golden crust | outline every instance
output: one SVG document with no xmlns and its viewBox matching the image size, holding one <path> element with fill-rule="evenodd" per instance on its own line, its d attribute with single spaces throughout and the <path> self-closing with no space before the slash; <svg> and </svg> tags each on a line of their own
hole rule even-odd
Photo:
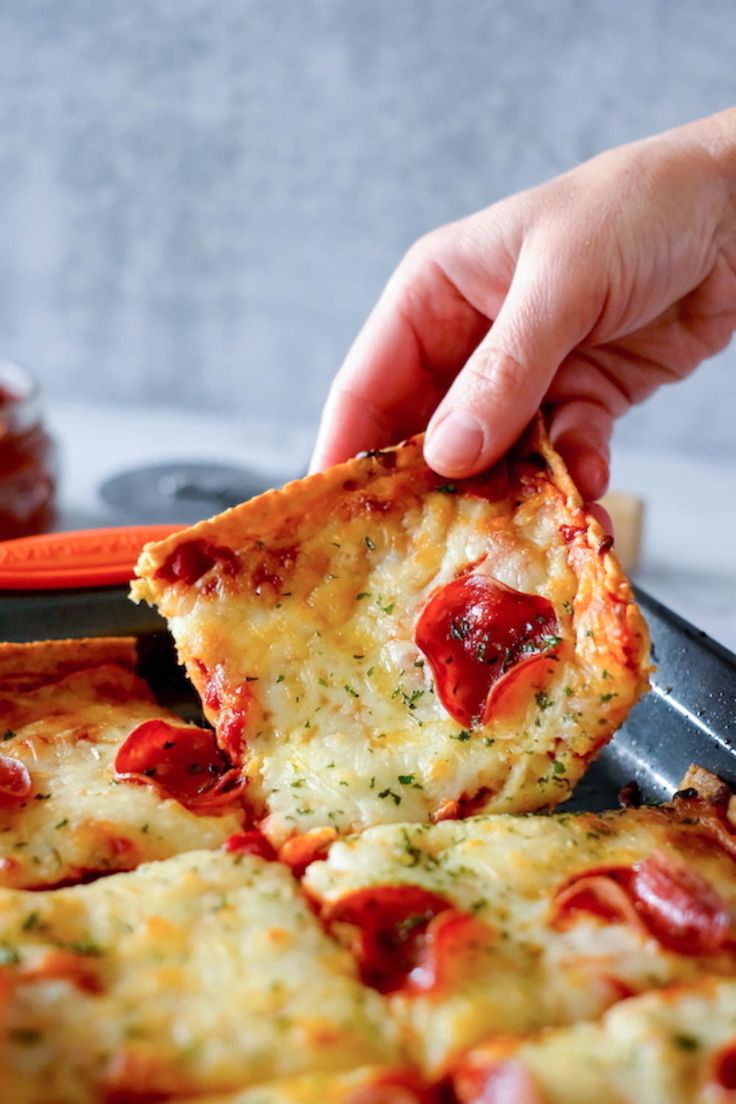
<svg viewBox="0 0 736 1104">
<path fill-rule="evenodd" d="M 137 563 L 130 593 L 134 600 L 157 601 L 163 589 L 156 581 L 156 573 L 174 551 L 183 543 L 199 539 L 211 539 L 233 548 L 256 532 L 263 542 L 292 530 L 301 518 L 326 518 L 330 515 L 335 496 L 343 492 L 346 480 L 352 484 L 351 491 L 357 493 L 373 484 L 400 477 L 402 473 L 427 470 L 422 454 L 424 435 L 418 434 L 396 446 L 360 455 L 304 478 L 288 482 L 281 489 L 274 489 L 159 541 L 146 544 Z M 581 497 L 561 457 L 551 445 L 541 416 L 537 416 L 513 452 L 517 459 L 539 453 L 550 471 L 550 483 L 563 495 L 568 511 L 577 515 L 583 505 Z M 609 546 L 599 522 L 592 514 L 584 514 L 586 545 L 603 559 L 612 590 L 621 592 L 621 598 L 633 601 L 630 586 Z"/>
<path fill-rule="evenodd" d="M 135 638 L 129 637 L 101 637 L 42 641 L 26 643 L 0 643 L 0 689 L 18 689 L 56 680 L 76 671 L 105 664 L 115 664 L 131 669 L 135 668 L 137 661 L 137 650 Z"/>
<path fill-rule="evenodd" d="M 701 799 L 715 805 L 728 805 L 732 795 L 732 789 L 728 783 L 712 772 L 696 763 L 692 763 L 683 777 L 678 787 L 679 791 L 694 790 Z"/>
<path fill-rule="evenodd" d="M 363 456 L 264 495 L 143 550 L 131 596 L 154 603 L 169 621 L 181 657 L 225 746 L 232 748 L 232 713 L 248 714 L 245 756 L 251 805 L 275 840 L 327 823 L 346 831 L 386 820 L 437 818 L 469 811 L 525 811 L 552 806 L 566 797 L 591 757 L 619 726 L 648 683 L 648 633 L 626 579 L 597 520 L 584 512 L 580 497 L 538 418 L 508 458 L 484 479 L 443 485 L 424 463 L 420 436 L 392 449 Z M 506 699 L 503 723 L 482 724 L 462 747 L 447 741 L 466 741 L 449 712 L 442 711 L 432 681 L 415 670 L 425 665 L 414 639 L 417 619 L 428 598 L 479 563 L 486 575 L 518 590 L 551 601 L 560 627 L 559 647 L 552 660 Z M 312 780 L 340 768 L 346 793 L 321 790 Z M 373 761 L 362 755 L 377 733 L 387 736 Z M 412 792 L 397 792 L 395 780 L 412 776 Z M 283 793 L 295 785 L 310 790 L 295 795 L 291 808 Z M 358 794 L 362 781 L 373 778 L 375 794 Z M 288 773 L 303 766 L 307 782 Z M 545 716 L 535 717 L 535 699 Z M 347 669 L 351 658 L 363 668 Z"/>
</svg>

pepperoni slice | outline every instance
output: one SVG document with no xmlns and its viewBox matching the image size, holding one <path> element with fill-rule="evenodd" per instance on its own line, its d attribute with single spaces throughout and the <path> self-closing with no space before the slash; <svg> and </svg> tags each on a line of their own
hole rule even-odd
<svg viewBox="0 0 736 1104">
<path fill-rule="evenodd" d="M 271 861 L 276 860 L 277 854 L 268 840 L 260 831 L 254 829 L 232 835 L 226 839 L 222 846 L 223 851 L 255 855 Z"/>
<path fill-rule="evenodd" d="M 456 909 L 444 897 L 413 885 L 385 885 L 358 890 L 343 897 L 326 911 L 328 926 L 346 924 L 355 927 L 352 944 L 363 982 L 384 994 L 402 990 L 411 993 L 435 991 L 450 981 L 453 963 L 460 961 L 469 941 L 488 940 L 489 929 L 474 917 Z"/>
<path fill-rule="evenodd" d="M 226 574 L 233 575 L 237 573 L 239 562 L 236 554 L 229 548 L 201 540 L 191 540 L 179 544 L 156 572 L 156 577 L 170 583 L 181 582 L 191 586 L 216 565 L 221 565 Z"/>
<path fill-rule="evenodd" d="M 103 993 L 103 985 L 94 963 L 89 956 L 65 949 L 48 949 L 33 965 L 24 968 L 21 977 L 21 982 L 41 982 L 54 979 L 67 980 L 81 991 L 92 994 Z"/>
<path fill-rule="evenodd" d="M 350 1091 L 344 1104 L 430 1104 L 435 1095 L 423 1085 L 416 1074 L 411 1071 L 397 1070 L 390 1070 L 380 1074 L 369 1082 Z"/>
<path fill-rule="evenodd" d="M 413 989 L 425 992 L 435 992 L 448 986 L 459 967 L 468 963 L 469 955 L 474 946 L 488 944 L 490 940 L 490 928 L 476 917 L 457 909 L 450 908 L 432 918 L 426 928 L 416 966 L 411 972 L 409 982 Z"/>
<path fill-rule="evenodd" d="M 559 627 L 553 606 L 546 598 L 517 591 L 483 574 L 467 574 L 442 587 L 428 602 L 419 617 L 415 631 L 415 642 L 429 663 L 439 698 L 450 715 L 462 726 L 488 723 L 504 687 L 523 670 L 551 653 L 559 643 Z"/>
<path fill-rule="evenodd" d="M 0 807 L 12 805 L 26 799 L 30 794 L 33 788 L 31 776 L 26 766 L 22 761 L 11 756 L 0 755 Z"/>
<path fill-rule="evenodd" d="M 629 867 L 616 867 L 586 872 L 571 879 L 557 893 L 553 907 L 553 923 L 564 927 L 574 913 L 585 912 L 610 921 L 625 922 L 644 930 L 666 948 L 680 954 L 694 956 L 717 953 L 731 938 L 731 918 L 728 910 L 712 885 L 699 873 L 674 856 L 664 852 L 656 852 L 646 859 Z"/>
<path fill-rule="evenodd" d="M 474 1064 L 461 1071 L 454 1079 L 454 1086 L 460 1104 L 544 1104 L 531 1074 L 527 1068 L 514 1058 L 508 1058 L 488 1064 Z"/>
<path fill-rule="evenodd" d="M 663 945 L 681 954 L 694 955 L 715 953 L 725 945 L 731 935 L 731 918 L 728 910 L 713 886 L 698 872 L 673 856 L 663 852 L 656 852 L 648 858 L 635 865 L 631 891 L 638 908 L 651 932 Z"/>
<path fill-rule="evenodd" d="M 586 913 L 607 922 L 626 923 L 644 932 L 645 927 L 627 886 L 620 882 L 628 880 L 629 868 L 612 868 L 605 870 L 584 873 L 575 876 L 558 891 L 553 902 L 553 924 L 557 927 L 566 927 L 577 913 Z"/>
<path fill-rule="evenodd" d="M 736 1101 L 736 1040 L 732 1040 L 720 1049 L 713 1057 L 708 1085 L 721 1091 L 717 1098 L 720 1104 L 724 1104 L 728 1101 Z"/>
<path fill-rule="evenodd" d="M 117 776 L 127 781 L 150 784 L 166 796 L 174 798 L 194 811 L 205 812 L 229 804 L 241 793 L 245 783 L 238 770 L 232 767 L 216 744 L 214 735 L 211 731 L 187 725 L 175 725 L 160 719 L 152 719 L 137 726 L 128 736 L 118 751 L 114 765 Z"/>
</svg>

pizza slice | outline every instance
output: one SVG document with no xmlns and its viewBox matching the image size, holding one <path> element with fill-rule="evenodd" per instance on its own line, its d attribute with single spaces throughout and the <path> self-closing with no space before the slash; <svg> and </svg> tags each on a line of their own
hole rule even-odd
<svg viewBox="0 0 736 1104">
<path fill-rule="evenodd" d="M 527 1032 L 593 1018 L 614 1002 L 647 989 L 696 980 L 706 973 L 736 975 L 736 842 L 723 799 L 714 804 L 697 797 L 683 797 L 668 807 L 633 808 L 599 815 L 590 813 L 529 817 L 498 815 L 432 825 L 381 826 L 333 844 L 326 861 L 312 863 L 303 883 L 320 908 L 327 928 L 353 950 L 364 982 L 387 996 L 415 1058 L 431 1076 L 440 1076 L 467 1047 L 491 1035 Z"/>
<path fill-rule="evenodd" d="M 709 979 L 691 987 L 678 987 L 624 1001 L 606 1013 L 600 1021 L 544 1033 L 529 1039 L 501 1038 L 468 1054 L 459 1064 L 453 1080 L 459 1104 L 595 1104 L 729 1104 L 736 1095 L 736 981 Z"/>
<path fill-rule="evenodd" d="M 381 997 L 359 983 L 351 956 L 329 939 L 285 866 L 242 851 L 200 851 L 182 855 L 84 885 L 49 891 L 0 890 L 0 1059 L 3 1099 L 21 1104 L 153 1101 L 227 1091 L 308 1073 L 315 1075 L 372 1065 L 397 1066 L 400 1060 Z"/>
<path fill-rule="evenodd" d="M 188 850 L 220 846 L 243 826 L 240 773 L 229 768 L 210 731 L 186 724 L 156 703 L 147 685 L 135 674 L 136 644 L 128 638 L 0 645 L 0 885 L 30 888 L 58 885 L 117 870 L 131 869 L 143 861 L 163 858 Z"/>
<path fill-rule="evenodd" d="M 390 821 L 443 819 L 481 810 L 521 811 L 553 806 L 566 797 L 592 757 L 616 729 L 647 685 L 647 632 L 630 590 L 597 522 L 584 511 L 577 493 L 538 420 L 513 453 L 483 477 L 448 484 L 424 464 L 420 437 L 391 450 L 372 453 L 258 498 L 143 550 L 132 596 L 156 604 L 168 621 L 179 651 L 226 752 L 243 763 L 248 779 L 246 800 L 273 842 L 325 825 L 344 831 Z"/>
</svg>

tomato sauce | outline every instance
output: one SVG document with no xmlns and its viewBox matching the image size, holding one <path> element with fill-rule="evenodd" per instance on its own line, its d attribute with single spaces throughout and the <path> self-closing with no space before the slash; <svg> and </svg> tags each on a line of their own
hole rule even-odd
<svg viewBox="0 0 736 1104">
<path fill-rule="evenodd" d="M 36 386 L 31 377 L 19 367 L 0 362 L 0 540 L 24 537 L 49 530 L 54 520 L 54 499 L 57 479 L 56 448 L 41 421 Z"/>
</svg>

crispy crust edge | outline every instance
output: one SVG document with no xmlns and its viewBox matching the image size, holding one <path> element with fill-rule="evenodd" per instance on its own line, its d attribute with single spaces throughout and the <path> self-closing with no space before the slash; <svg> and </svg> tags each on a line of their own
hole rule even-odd
<svg viewBox="0 0 736 1104">
<path fill-rule="evenodd" d="M 396 456 L 395 468 L 405 471 L 415 467 L 423 467 L 422 448 L 423 435 L 417 435 L 395 446 L 349 459 L 326 470 L 286 483 L 282 488 L 271 490 L 160 541 L 146 544 L 135 567 L 135 578 L 131 587 L 131 597 L 135 602 L 142 600 L 154 604 L 159 593 L 169 588 L 155 579 L 156 571 L 177 547 L 192 540 L 213 538 L 226 544 L 237 541 L 244 532 L 261 531 L 265 536 L 292 515 L 292 503 L 297 502 L 300 513 L 311 512 L 316 504 L 347 480 L 352 480 L 356 487 L 368 485 L 376 475 L 387 473 L 379 458 L 389 455 Z"/>
<path fill-rule="evenodd" d="M 368 485 L 376 475 L 387 473 L 381 458 L 395 456 L 392 467 L 405 471 L 415 467 L 425 467 L 422 452 L 424 434 L 418 434 L 397 445 L 356 456 L 326 470 L 286 483 L 282 488 L 271 490 L 157 542 L 150 542 L 144 546 L 135 568 L 136 579 L 132 583 L 131 596 L 134 601 L 155 601 L 156 593 L 163 588 L 154 581 L 156 571 L 176 548 L 189 541 L 214 537 L 225 542 L 238 540 L 246 526 L 250 533 L 259 528 L 266 534 L 291 515 L 292 500 L 297 499 L 300 512 L 304 512 L 330 492 L 349 479 L 357 485 Z M 537 414 L 508 455 L 521 459 L 535 451 L 545 460 L 552 482 L 563 495 L 569 508 L 577 511 L 583 508 L 582 500 L 562 460 L 550 443 L 541 414 Z M 599 545 L 605 536 L 597 521 L 586 514 L 592 541 Z"/>
<path fill-rule="evenodd" d="M 138 658 L 136 640 L 132 637 L 102 637 L 38 641 L 27 643 L 0 643 L 0 688 L 7 688 L 47 681 L 55 681 L 74 672 L 106 664 L 115 664 L 131 671 L 135 670 Z"/>
</svg>

